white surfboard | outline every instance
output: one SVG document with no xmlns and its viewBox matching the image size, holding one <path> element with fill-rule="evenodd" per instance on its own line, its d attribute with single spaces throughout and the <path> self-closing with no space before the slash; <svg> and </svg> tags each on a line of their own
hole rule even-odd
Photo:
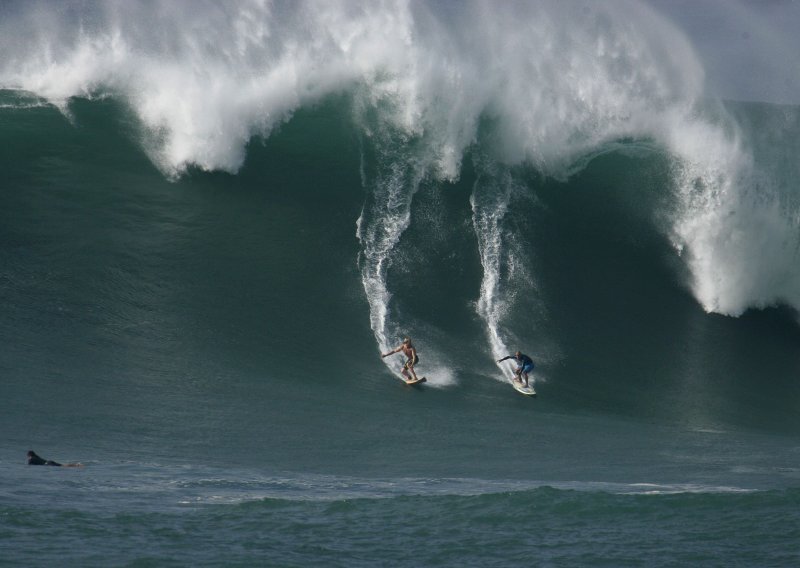
<svg viewBox="0 0 800 568">
<path fill-rule="evenodd" d="M 536 396 L 536 393 L 532 386 L 524 386 L 524 384 L 516 379 L 516 377 L 512 377 L 511 382 L 514 388 L 520 393 L 527 396 Z"/>
<path fill-rule="evenodd" d="M 401 378 L 402 381 L 408 385 L 415 385 L 420 384 L 427 381 L 426 377 L 422 376 L 424 377 L 418 377 L 418 379 L 416 380 L 409 380 L 403 379 Z"/>
</svg>

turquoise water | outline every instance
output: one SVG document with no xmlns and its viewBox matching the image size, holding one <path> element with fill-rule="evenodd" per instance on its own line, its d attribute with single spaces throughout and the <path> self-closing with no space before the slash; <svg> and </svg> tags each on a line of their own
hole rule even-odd
<svg viewBox="0 0 800 568">
<path fill-rule="evenodd" d="M 20 50 L 5 38 L 14 62 L 0 65 L 0 339 L 0 430 L 0 543 L 0 565 L 409 565 L 694 565 L 791 566 L 798 563 L 800 307 L 796 107 L 712 100 L 691 89 L 694 66 L 659 59 L 657 45 L 679 46 L 668 26 L 632 3 L 630 18 L 665 35 L 652 38 L 613 20 L 614 6 L 580 11 L 582 20 L 563 26 L 573 7 L 509 5 L 489 15 L 475 2 L 453 15 L 446 4 L 303 11 L 280 3 L 267 15 L 254 3 L 219 11 L 198 3 L 195 14 L 176 10 L 155 3 L 156 23 L 133 5 L 71 5 L 54 21 L 19 3 L 7 5 L 3 38 L 36 31 L 50 38 L 51 63 L 37 49 Z M 595 61 L 593 106 L 581 103 L 571 82 L 537 90 L 551 67 L 581 63 L 588 37 L 640 49 L 638 58 Z M 517 394 L 495 360 L 519 348 L 536 360 L 534 400 Z M 516 49 L 507 39 L 545 46 L 549 28 L 561 30 L 561 49 L 514 59 L 487 78 L 489 52 Z M 412 389 L 397 380 L 402 357 L 379 358 L 408 334 L 414 338 L 426 384 Z M 37 468 L 24 465 L 29 448 L 48 459 L 85 464 L 82 468 Z M 288 40 L 356 41 L 333 53 L 311 41 L 308 53 L 286 49 Z M 271 36 L 247 27 L 257 21 L 286 23 Z M 413 50 L 382 50 L 406 42 L 403 29 L 414 29 Z M 197 32 L 199 21 L 216 23 L 216 35 Z M 306 83 L 293 83 L 286 69 L 302 70 Z M 547 122 L 545 108 L 560 109 L 558 123 Z M 82 21 L 86 43 L 69 30 Z M 610 89 L 622 73 L 629 90 Z"/>
</svg>

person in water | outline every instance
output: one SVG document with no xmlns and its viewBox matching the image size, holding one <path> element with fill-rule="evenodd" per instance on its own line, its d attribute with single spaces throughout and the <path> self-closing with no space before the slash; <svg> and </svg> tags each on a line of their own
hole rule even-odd
<svg viewBox="0 0 800 568">
<path fill-rule="evenodd" d="M 524 386 L 528 388 L 528 374 L 532 372 L 534 368 L 533 360 L 528 356 L 523 354 L 519 351 L 516 351 L 514 355 L 509 355 L 497 361 L 498 363 L 510 359 L 514 359 L 518 366 L 514 373 L 515 375 L 515 379 L 522 383 L 522 378 L 524 375 Z"/>
<path fill-rule="evenodd" d="M 52 460 L 46 460 L 37 455 L 32 449 L 27 452 L 27 461 L 28 465 L 42 465 L 64 467 L 82 467 L 82 464 L 77 463 L 63 464 L 56 462 Z"/>
<path fill-rule="evenodd" d="M 406 381 L 415 381 L 419 380 L 415 372 L 414 367 L 419 361 L 419 357 L 415 348 L 408 337 L 406 337 L 401 344 L 395 349 L 381 355 L 382 359 L 395 353 L 402 351 L 407 358 L 405 363 L 401 372 Z"/>
</svg>

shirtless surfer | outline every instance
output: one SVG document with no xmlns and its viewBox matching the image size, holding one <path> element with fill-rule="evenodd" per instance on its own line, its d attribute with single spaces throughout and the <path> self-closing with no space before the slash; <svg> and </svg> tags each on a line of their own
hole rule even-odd
<svg viewBox="0 0 800 568">
<path fill-rule="evenodd" d="M 405 363 L 401 372 L 407 382 L 415 382 L 419 380 L 415 372 L 414 367 L 419 361 L 419 357 L 415 348 L 412 344 L 410 339 L 406 337 L 401 344 L 395 349 L 381 355 L 382 358 L 402 351 L 407 358 Z"/>
<path fill-rule="evenodd" d="M 514 372 L 515 378 L 518 382 L 522 383 L 522 376 L 524 376 L 524 386 L 528 388 L 528 374 L 532 372 L 534 368 L 533 360 L 529 356 L 522 354 L 520 351 L 516 351 L 514 355 L 507 356 L 497 361 L 498 363 L 510 359 L 514 359 L 518 366 Z"/>
</svg>

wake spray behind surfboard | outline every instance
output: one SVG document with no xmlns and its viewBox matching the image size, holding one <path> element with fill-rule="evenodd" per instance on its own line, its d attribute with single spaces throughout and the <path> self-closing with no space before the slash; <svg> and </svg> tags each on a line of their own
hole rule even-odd
<svg viewBox="0 0 800 568">
<path fill-rule="evenodd" d="M 382 353 L 394 347 L 393 343 L 403 332 L 388 314 L 391 297 L 386 281 L 388 268 L 391 262 L 391 254 L 410 223 L 410 212 L 412 199 L 423 176 L 422 166 L 410 156 L 405 144 L 397 143 L 392 145 L 396 152 L 406 155 L 389 157 L 380 147 L 387 147 L 387 143 L 377 145 L 375 172 L 368 172 L 362 154 L 362 182 L 367 190 L 366 201 L 357 222 L 357 237 L 361 244 L 359 260 L 363 284 L 370 310 L 370 324 Z"/>
<path fill-rule="evenodd" d="M 395 349 L 404 336 L 410 336 L 421 353 L 423 368 L 417 370 L 419 376 L 426 375 L 431 386 L 444 386 L 453 383 L 452 369 L 435 362 L 445 359 L 437 354 L 430 337 L 415 337 L 418 331 L 425 331 L 421 322 L 400 322 L 396 307 L 392 309 L 392 297 L 387 281 L 389 268 L 396 260 L 395 255 L 398 243 L 411 222 L 412 201 L 431 166 L 424 156 L 431 156 L 420 137 L 389 124 L 383 123 L 379 118 L 366 129 L 371 135 L 362 145 L 361 177 L 366 191 L 365 203 L 357 222 L 357 237 L 361 244 L 359 259 L 362 281 L 370 311 L 370 323 L 381 353 Z M 398 355 L 383 361 L 392 372 L 399 375 L 404 359 Z"/>
<path fill-rule="evenodd" d="M 470 201 L 473 213 L 473 225 L 475 230 L 483 273 L 479 299 L 476 306 L 477 311 L 485 323 L 485 328 L 494 359 L 502 357 L 508 350 L 499 332 L 499 322 L 505 310 L 506 303 L 501 298 L 501 268 L 504 264 L 509 265 L 509 254 L 503 247 L 503 237 L 500 225 L 507 211 L 510 189 L 510 185 L 493 178 L 484 178 L 477 179 Z M 499 190 L 498 185 L 504 186 Z"/>
<path fill-rule="evenodd" d="M 515 300 L 509 291 L 519 289 L 510 282 L 520 277 L 531 282 L 530 278 L 518 250 L 518 246 L 513 234 L 505 229 L 503 222 L 506 217 L 511 200 L 524 194 L 523 189 L 508 169 L 479 156 L 475 160 L 476 170 L 480 172 L 471 196 L 472 217 L 483 274 L 476 310 L 484 322 L 486 334 L 494 361 L 512 353 L 504 338 L 509 336 L 511 332 L 502 329 L 502 320 Z M 509 378 L 509 365 L 497 363 L 498 368 L 504 373 L 497 379 L 505 381 Z"/>
</svg>

